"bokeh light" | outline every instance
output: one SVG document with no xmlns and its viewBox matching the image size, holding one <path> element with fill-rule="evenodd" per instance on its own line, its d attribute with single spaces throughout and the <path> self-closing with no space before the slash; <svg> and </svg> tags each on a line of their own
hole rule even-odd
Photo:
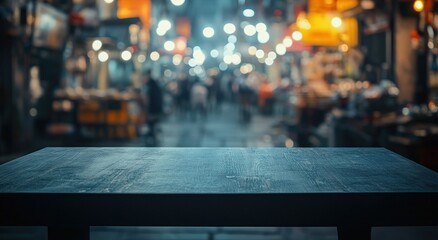
<svg viewBox="0 0 438 240">
<path fill-rule="evenodd" d="M 278 55 L 285 55 L 286 51 L 286 47 L 281 43 L 279 44 L 277 44 L 275 50 Z"/>
<path fill-rule="evenodd" d="M 151 51 L 150 57 L 152 61 L 158 61 L 160 57 L 160 55 L 157 51 L 153 51 L 152 53 Z"/>
<path fill-rule="evenodd" d="M 298 31 L 294 31 L 292 34 L 292 39 L 296 41 L 301 41 L 303 37 L 302 33 Z"/>
<path fill-rule="evenodd" d="M 275 52 L 271 51 L 268 53 L 268 58 L 275 59 L 277 58 L 277 54 Z"/>
<path fill-rule="evenodd" d="M 262 23 L 257 23 L 256 26 L 255 25 L 257 31 L 260 32 L 265 32 L 267 31 L 267 27 L 266 24 Z"/>
<path fill-rule="evenodd" d="M 214 36 L 215 32 L 213 28 L 211 27 L 205 27 L 203 30 L 203 34 L 206 38 L 210 38 Z"/>
<path fill-rule="evenodd" d="M 182 55 L 177 54 L 175 55 L 174 55 L 172 59 L 172 63 L 177 66 L 178 65 L 180 65 L 183 59 Z"/>
<path fill-rule="evenodd" d="M 227 64 L 223 62 L 222 61 L 219 65 L 219 69 L 222 71 L 226 71 L 228 68 L 228 64 Z"/>
<path fill-rule="evenodd" d="M 274 61 L 274 60 L 270 58 L 266 58 L 268 59 L 265 59 L 265 64 L 269 66 L 273 65 Z"/>
<path fill-rule="evenodd" d="M 250 46 L 248 49 L 248 53 L 249 55 L 253 55 L 253 57 L 256 53 L 257 49 L 255 46 Z"/>
<path fill-rule="evenodd" d="M 132 53 L 130 51 L 126 50 L 121 53 L 121 57 L 124 61 L 128 61 L 131 60 L 132 56 Z"/>
<path fill-rule="evenodd" d="M 259 32 L 258 34 L 258 38 L 257 38 L 259 43 L 263 44 L 268 42 L 270 40 L 270 36 L 269 33 L 265 32 Z"/>
<path fill-rule="evenodd" d="M 98 56 L 98 60 L 101 62 L 105 62 L 109 59 L 109 55 L 106 51 L 102 51 L 100 52 L 99 52 Z"/>
<path fill-rule="evenodd" d="M 258 51 L 257 49 L 255 56 L 256 54 L 256 57 L 260 59 L 261 58 L 263 58 L 265 54 L 263 50 L 259 49 Z"/>
<path fill-rule="evenodd" d="M 210 51 L 210 56 L 214 58 L 217 58 L 219 55 L 219 51 L 215 49 L 214 49 Z"/>
<path fill-rule="evenodd" d="M 338 28 L 342 26 L 342 19 L 338 17 L 333 17 L 331 21 L 331 25 L 336 28 Z"/>
<path fill-rule="evenodd" d="M 245 9 L 243 12 L 243 14 L 244 16 L 250 18 L 248 17 L 253 17 L 255 14 L 254 10 L 250 9 Z"/>
<path fill-rule="evenodd" d="M 146 58 L 147 57 L 143 54 L 141 54 L 137 56 L 137 61 L 141 63 L 145 62 Z"/>
<path fill-rule="evenodd" d="M 237 42 L 237 37 L 234 35 L 230 35 L 228 38 L 228 42 L 230 43 L 234 43 L 233 44 Z"/>
<path fill-rule="evenodd" d="M 169 40 L 168 42 L 167 40 L 164 44 L 164 49 L 167 51 L 173 51 L 175 48 L 175 44 L 174 42 Z"/>
<path fill-rule="evenodd" d="M 92 48 L 95 52 L 96 51 L 100 50 L 103 44 L 102 43 L 100 40 L 94 40 L 92 43 Z"/>
<path fill-rule="evenodd" d="M 233 34 L 236 30 L 236 28 L 234 24 L 230 23 L 226 23 L 224 26 L 224 28 L 223 28 L 225 33 L 229 34 Z"/>
<path fill-rule="evenodd" d="M 185 0 L 171 0 L 171 3 L 175 6 L 180 6 L 184 4 L 185 2 Z"/>
<path fill-rule="evenodd" d="M 283 46 L 284 44 L 287 48 L 292 46 L 293 44 L 292 38 L 288 36 L 286 36 L 283 40 Z"/>
<path fill-rule="evenodd" d="M 255 26 L 254 26 L 250 24 L 249 24 L 245 26 L 244 29 L 244 33 L 248 36 L 254 36 L 256 34 L 256 30 Z"/>
</svg>

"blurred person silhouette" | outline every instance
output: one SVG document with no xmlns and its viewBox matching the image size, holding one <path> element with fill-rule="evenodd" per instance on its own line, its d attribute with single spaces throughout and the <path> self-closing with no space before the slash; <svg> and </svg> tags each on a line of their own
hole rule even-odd
<svg viewBox="0 0 438 240">
<path fill-rule="evenodd" d="M 223 94 L 221 88 L 221 81 L 222 79 L 219 73 L 216 73 L 211 76 L 212 80 L 213 80 L 211 89 L 213 90 L 212 96 L 214 104 L 213 106 L 213 110 L 220 112 L 221 110 L 221 106 L 223 98 Z"/>
<path fill-rule="evenodd" d="M 176 104 L 181 117 L 185 117 L 189 112 L 190 108 L 190 94 L 192 85 L 188 78 L 187 77 L 186 73 L 182 72 L 179 75 L 177 84 L 178 86 L 177 102 Z"/>
<path fill-rule="evenodd" d="M 208 72 L 208 76 L 206 80 L 205 81 L 205 86 L 207 87 L 208 93 L 208 110 L 214 111 L 218 111 L 219 109 L 221 99 L 220 98 L 220 80 L 218 71 L 214 70 L 215 69 L 210 69 Z"/>
<path fill-rule="evenodd" d="M 302 75 L 301 64 L 299 59 L 292 58 L 291 65 L 291 72 L 290 77 L 294 86 L 300 86 L 304 84 L 304 80 Z"/>
<path fill-rule="evenodd" d="M 254 92 L 252 88 L 248 85 L 247 79 L 247 75 L 242 75 L 239 80 L 238 85 L 238 93 L 239 105 L 239 109 L 240 115 L 239 113 L 240 120 L 244 123 L 249 123 L 251 120 L 252 115 L 251 112 L 251 107 L 254 94 Z"/>
<path fill-rule="evenodd" d="M 207 115 L 207 106 L 208 94 L 208 90 L 206 86 L 200 82 L 199 78 L 196 78 L 192 87 L 191 92 L 192 115 L 192 116 L 195 121 L 198 114 L 205 119 Z"/>
<path fill-rule="evenodd" d="M 151 70 L 147 70 L 144 82 L 145 82 L 144 89 L 145 103 L 147 115 L 146 119 L 148 127 L 148 132 L 146 138 L 147 144 L 155 145 L 157 144 L 156 131 L 156 126 L 162 116 L 163 112 L 163 93 L 158 83 L 151 75 Z"/>
<path fill-rule="evenodd" d="M 238 96 L 238 89 L 239 83 L 235 74 L 234 73 L 230 73 L 228 74 L 229 78 L 227 85 L 228 87 L 227 91 L 229 94 L 229 99 L 231 103 L 236 103 Z"/>
</svg>

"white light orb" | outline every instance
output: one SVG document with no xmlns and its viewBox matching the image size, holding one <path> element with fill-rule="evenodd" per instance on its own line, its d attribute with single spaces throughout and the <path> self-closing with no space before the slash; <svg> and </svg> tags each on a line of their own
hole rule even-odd
<svg viewBox="0 0 438 240">
<path fill-rule="evenodd" d="M 153 51 L 152 53 L 151 51 L 150 57 L 152 61 L 158 61 L 160 57 L 160 55 L 157 51 Z"/>
<path fill-rule="evenodd" d="M 185 2 L 185 0 L 171 0 L 171 3 L 175 6 L 180 6 L 184 4 Z"/>
<path fill-rule="evenodd" d="M 248 54 L 254 56 L 256 54 L 257 48 L 254 46 L 250 46 L 248 49 Z"/>
<path fill-rule="evenodd" d="M 146 60 L 146 56 L 143 54 L 141 54 L 137 56 L 137 61 L 140 63 L 144 63 Z"/>
<path fill-rule="evenodd" d="M 161 20 L 158 24 L 158 29 L 162 29 L 163 30 L 166 32 L 171 29 L 172 25 L 170 21 L 166 19 Z"/>
<path fill-rule="evenodd" d="M 206 58 L 204 54 L 201 50 L 196 50 L 198 49 L 194 50 L 193 55 L 194 60 L 196 61 L 197 65 L 202 65 L 204 62 Z"/>
<path fill-rule="evenodd" d="M 244 11 L 243 9 L 243 14 L 244 16 L 250 18 L 248 17 L 253 17 L 255 14 L 254 10 L 250 9 L 245 9 Z"/>
<path fill-rule="evenodd" d="M 219 51 L 215 49 L 211 50 L 210 53 L 211 57 L 216 58 L 219 56 Z"/>
<path fill-rule="evenodd" d="M 237 65 L 239 65 L 241 62 L 241 58 L 240 54 L 236 53 L 237 54 L 233 54 L 232 57 L 232 64 Z"/>
<path fill-rule="evenodd" d="M 296 41 L 301 41 L 303 37 L 302 33 L 298 31 L 294 31 L 292 34 L 292 39 Z"/>
<path fill-rule="evenodd" d="M 201 51 L 201 48 L 198 46 L 193 47 L 193 50 L 191 51 L 196 52 L 197 51 Z"/>
<path fill-rule="evenodd" d="M 206 38 L 210 38 L 214 36 L 215 32 L 213 28 L 211 27 L 205 27 L 203 30 L 203 34 Z"/>
<path fill-rule="evenodd" d="M 335 28 L 338 28 L 342 26 L 342 19 L 338 17 L 333 17 L 331 21 L 331 25 Z"/>
<path fill-rule="evenodd" d="M 284 38 L 283 41 L 283 45 L 284 45 L 288 48 L 292 46 L 293 44 L 292 38 L 288 36 Z"/>
<path fill-rule="evenodd" d="M 104 62 L 108 61 L 109 57 L 109 54 L 107 52 L 103 51 L 99 53 L 98 56 L 98 60 L 103 63 Z"/>
<path fill-rule="evenodd" d="M 194 69 L 194 70 L 197 75 L 201 75 L 204 71 L 202 67 L 200 66 L 196 66 Z"/>
<path fill-rule="evenodd" d="M 237 42 L 237 37 L 234 35 L 230 35 L 228 38 L 228 42 L 230 43 L 234 43 L 233 44 Z"/>
<path fill-rule="evenodd" d="M 265 32 L 267 31 L 267 27 L 266 24 L 262 23 L 257 23 L 256 26 L 255 25 L 257 31 L 260 32 Z"/>
<path fill-rule="evenodd" d="M 265 61 L 265 63 L 268 67 L 269 66 L 273 65 L 274 61 L 273 59 L 269 58 L 268 57 Z"/>
<path fill-rule="evenodd" d="M 275 52 L 271 51 L 268 53 L 268 58 L 273 59 L 273 60 L 277 58 L 277 54 Z"/>
<path fill-rule="evenodd" d="M 229 34 L 233 34 L 236 30 L 236 28 L 234 24 L 230 23 L 226 23 L 223 28 L 225 33 Z"/>
<path fill-rule="evenodd" d="M 174 42 L 169 40 L 168 42 L 167 40 L 164 44 L 164 49 L 167 51 L 173 51 L 175 48 L 175 44 Z"/>
<path fill-rule="evenodd" d="M 224 63 L 228 64 L 228 65 L 232 64 L 233 59 L 233 55 L 225 55 L 223 59 Z"/>
<path fill-rule="evenodd" d="M 259 31 L 258 36 L 257 38 L 259 43 L 263 44 L 267 43 L 270 39 L 270 37 L 269 33 L 265 32 L 260 32 Z"/>
<path fill-rule="evenodd" d="M 180 65 L 183 59 L 182 55 L 177 54 L 173 56 L 172 61 L 175 66 L 176 66 Z"/>
<path fill-rule="evenodd" d="M 195 59 L 191 58 L 188 62 L 188 65 L 193 68 L 194 67 L 197 65 L 197 61 Z"/>
<path fill-rule="evenodd" d="M 228 64 L 227 64 L 223 62 L 222 61 L 219 65 L 219 69 L 222 71 L 226 71 L 228 68 Z"/>
<path fill-rule="evenodd" d="M 280 55 L 285 55 L 287 49 L 286 48 L 282 43 L 278 44 L 277 44 L 275 49 L 277 54 Z"/>
<path fill-rule="evenodd" d="M 92 48 L 95 52 L 96 51 L 100 50 L 103 44 L 102 43 L 100 40 L 94 40 L 92 43 Z"/>
<path fill-rule="evenodd" d="M 264 51 L 260 49 L 258 51 L 257 49 L 255 56 L 260 59 L 264 57 L 265 55 Z"/>
<path fill-rule="evenodd" d="M 248 36 L 254 36 L 256 34 L 256 30 L 255 26 L 254 26 L 250 24 L 248 26 L 247 24 L 244 28 L 244 33 Z"/>
<path fill-rule="evenodd" d="M 131 60 L 132 56 L 132 53 L 130 51 L 126 50 L 121 53 L 121 57 L 124 61 L 128 61 Z"/>
<path fill-rule="evenodd" d="M 161 28 L 157 28 L 156 32 L 158 36 L 164 36 L 167 32 L 165 29 Z"/>
<path fill-rule="evenodd" d="M 189 75 L 192 76 L 196 76 L 196 74 L 194 70 L 194 68 L 190 68 L 192 69 L 189 69 Z"/>
<path fill-rule="evenodd" d="M 229 43 L 225 45 L 224 50 L 227 51 L 234 51 L 236 47 L 235 44 L 231 43 Z"/>
</svg>

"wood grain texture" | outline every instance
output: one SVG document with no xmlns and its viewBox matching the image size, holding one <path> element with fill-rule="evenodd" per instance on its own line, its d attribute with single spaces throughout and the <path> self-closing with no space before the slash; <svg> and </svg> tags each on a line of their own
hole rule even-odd
<svg viewBox="0 0 438 240">
<path fill-rule="evenodd" d="M 333 192 L 438 192 L 438 174 L 385 149 L 377 148 L 296 148 L 290 149 L 274 148 L 138 148 L 46 148 L 0 166 L 0 192 L 42 192 L 65 193 L 310 193 Z"/>
<path fill-rule="evenodd" d="M 0 166 L 0 225 L 39 225 L 148 226 L 349 226 L 438 225 L 438 174 L 383 148 L 254 148 L 46 148 Z"/>
</svg>

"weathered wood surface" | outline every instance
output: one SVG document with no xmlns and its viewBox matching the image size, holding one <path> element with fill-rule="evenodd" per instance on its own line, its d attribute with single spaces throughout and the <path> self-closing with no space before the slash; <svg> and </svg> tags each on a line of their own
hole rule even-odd
<svg viewBox="0 0 438 240">
<path fill-rule="evenodd" d="M 285 226 L 289 225 L 316 226 L 363 225 L 367 226 L 394 225 L 438 225 L 438 174 L 385 149 L 379 148 L 226 148 L 46 148 L 0 166 L 0 213 L 0 225 L 28 225 L 32 224 L 49 225 L 63 224 L 96 225 L 125 225 L 212 226 Z"/>
<path fill-rule="evenodd" d="M 47 148 L 0 166 L 0 192 L 43 192 L 66 193 L 310 193 L 333 192 L 438 192 L 438 174 L 424 168 L 385 149 L 351 148 L 334 149 L 330 148 L 295 148 L 291 149 L 275 148 L 250 149 L 244 148 L 198 148 L 194 149 L 180 148 Z"/>
</svg>

